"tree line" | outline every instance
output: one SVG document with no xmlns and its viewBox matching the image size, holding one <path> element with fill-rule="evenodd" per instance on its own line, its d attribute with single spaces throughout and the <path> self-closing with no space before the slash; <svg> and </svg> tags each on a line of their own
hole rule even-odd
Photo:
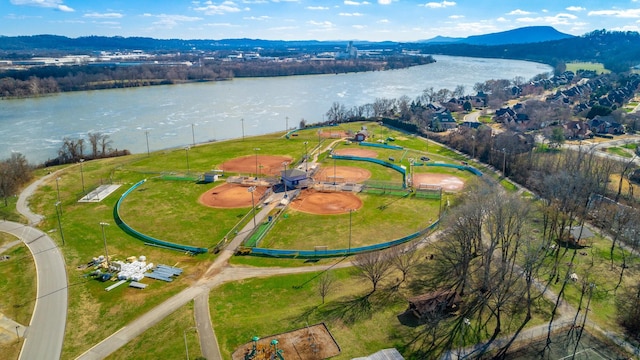
<svg viewBox="0 0 640 360">
<path fill-rule="evenodd" d="M 340 73 L 389 70 L 431 63 L 435 61 L 432 57 L 414 56 L 390 56 L 380 59 L 331 60 L 323 61 L 226 61 L 219 59 L 203 60 L 199 57 L 187 56 L 197 64 L 189 65 L 185 63 L 176 63 L 174 58 L 168 57 L 159 61 L 173 61 L 165 64 L 144 64 L 133 66 L 121 66 L 97 63 L 89 65 L 69 66 L 40 66 L 22 70 L 11 70 L 0 73 L 0 97 L 6 98 L 38 96 L 60 92 L 94 90 L 170 84 L 193 81 L 212 81 L 227 80 L 236 77 L 261 77 Z"/>
<path fill-rule="evenodd" d="M 130 155 L 129 151 L 125 149 L 121 150 L 112 148 L 113 142 L 109 135 L 101 132 L 89 132 L 86 138 L 75 138 L 65 137 L 59 150 L 56 158 L 45 162 L 44 166 L 51 166 L 63 164 L 74 163 L 80 161 L 102 158 Z"/>
</svg>

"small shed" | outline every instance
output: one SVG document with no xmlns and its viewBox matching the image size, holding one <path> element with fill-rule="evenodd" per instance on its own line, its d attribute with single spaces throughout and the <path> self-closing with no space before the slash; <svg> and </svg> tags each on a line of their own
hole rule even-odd
<svg viewBox="0 0 640 360">
<path fill-rule="evenodd" d="M 408 299 L 409 305 L 408 312 L 410 312 L 419 319 L 423 319 L 431 314 L 449 314 L 457 311 L 462 300 L 458 293 L 453 290 L 437 290 L 432 292 L 416 296 L 412 298 Z"/>
<path fill-rule="evenodd" d="M 218 173 L 212 172 L 205 172 L 203 176 L 203 182 L 206 183 L 211 183 L 217 181 L 218 177 Z"/>
<path fill-rule="evenodd" d="M 283 183 L 289 188 L 294 188 L 307 179 L 307 174 L 305 171 L 297 169 L 288 169 L 285 171 L 281 171 L 281 175 Z"/>
</svg>

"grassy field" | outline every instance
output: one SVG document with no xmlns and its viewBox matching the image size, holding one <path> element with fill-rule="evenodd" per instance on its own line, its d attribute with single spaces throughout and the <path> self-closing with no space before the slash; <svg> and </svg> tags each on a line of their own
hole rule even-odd
<svg viewBox="0 0 640 360">
<path fill-rule="evenodd" d="M 0 255 L 11 257 L 8 260 L 0 261 L 0 293 L 3 294 L 0 301 L 0 313 L 24 326 L 28 326 L 34 309 L 34 302 L 29 299 L 35 299 L 36 293 L 36 283 L 32 280 L 36 277 L 35 266 L 31 254 L 27 247 L 22 243 L 9 249 Z M 0 343 L 0 353 L 7 359 L 16 359 L 20 351 L 23 342 L 22 338 L 19 342 L 13 341 L 9 343 Z M 18 239 L 6 233 L 0 232 L 0 246 L 17 240 Z"/>
<path fill-rule="evenodd" d="M 132 320 L 191 284 L 200 277 L 217 255 L 209 254 L 193 256 L 149 246 L 121 231 L 113 222 L 113 208 L 118 198 L 132 185 L 145 177 L 152 180 L 129 196 L 122 206 L 122 217 L 135 229 L 166 240 L 206 247 L 216 242 L 250 209 L 216 210 L 197 205 L 197 197 L 214 184 L 201 185 L 190 182 L 158 180 L 157 176 L 163 174 L 197 174 L 214 169 L 226 159 L 255 153 L 253 148 L 260 148 L 260 155 L 287 155 L 297 160 L 318 146 L 327 147 L 333 140 L 319 138 L 316 129 L 308 129 L 287 140 L 276 134 L 195 146 L 189 149 L 173 149 L 113 159 L 105 159 L 64 167 L 58 175 L 62 213 L 61 220 L 66 242 L 63 247 L 56 217 L 57 185 L 53 177 L 29 200 L 33 210 L 46 216 L 40 227 L 59 243 L 65 256 L 69 281 L 69 310 L 62 359 L 72 359 Z M 397 315 L 406 309 L 405 297 L 414 294 L 404 290 L 396 294 L 381 292 L 367 302 L 358 301 L 367 290 L 367 284 L 348 270 L 335 270 L 334 275 L 340 281 L 324 305 L 320 304 L 313 274 L 247 280 L 223 285 L 213 290 L 210 301 L 213 321 L 224 354 L 228 355 L 237 346 L 250 340 L 253 335 L 264 336 L 325 320 L 344 351 L 337 359 L 360 356 L 388 347 L 406 348 L 406 342 L 417 330 L 404 328 L 397 321 Z M 366 207 L 352 214 L 352 247 L 389 240 L 417 231 L 437 218 L 437 201 L 431 200 L 362 194 Z M 122 286 L 108 293 L 103 289 L 112 283 L 101 283 L 86 277 L 88 270 L 80 268 L 94 257 L 104 253 L 104 240 L 113 258 L 145 255 L 148 261 L 182 267 L 186 273 L 171 283 L 148 281 L 149 287 L 141 291 Z M 344 248 L 349 238 L 349 214 L 329 216 L 314 216 L 288 210 L 286 219 L 281 217 L 263 245 L 276 247 L 303 246 L 311 248 L 322 241 L 334 248 Z M 192 308 L 187 305 L 112 356 L 116 360 L 132 353 L 141 358 L 178 358 L 183 356 L 182 331 L 192 326 Z M 415 148 L 411 151 L 383 150 L 379 156 L 393 156 L 408 169 L 408 158 L 426 154 L 434 161 L 460 162 L 466 158 L 441 146 L 371 123 L 367 127 L 379 137 L 395 137 L 393 144 Z M 123 184 L 116 192 L 99 203 L 80 203 L 76 201 L 86 192 L 105 182 Z M 303 266 L 313 263 L 300 260 L 278 260 L 234 256 L 231 263 L 252 266 Z M 336 164 L 369 168 L 374 179 L 382 181 L 397 181 L 401 178 L 398 172 L 373 164 L 339 160 Z M 467 172 L 452 169 L 416 167 L 415 171 L 450 172 L 467 180 L 475 176 Z M 6 288 L 7 298 L 19 296 L 24 289 Z M 357 130 L 360 124 L 346 124 L 333 129 Z M 334 162 L 320 154 L 320 161 L 329 166 Z M 99 224 L 107 221 L 104 238 Z M 6 216 L 20 218 L 9 208 Z M 325 259 L 316 263 L 327 264 L 337 260 Z M 567 296 L 573 301 L 576 295 L 570 289 Z M 588 258 L 601 259 L 601 251 Z M 195 339 L 188 338 L 189 349 Z M 603 314 L 612 314 L 605 306 Z M 186 162 L 187 150 L 189 158 L 189 170 Z"/>
<path fill-rule="evenodd" d="M 602 63 L 584 62 L 571 62 L 566 64 L 566 70 L 576 72 L 579 70 L 595 71 L 598 74 L 603 74 L 610 73 L 610 70 L 605 69 Z"/>
<path fill-rule="evenodd" d="M 196 324 L 194 319 L 193 300 L 186 305 L 183 306 L 135 339 L 106 358 L 110 360 L 147 359 L 181 359 L 186 358 L 187 352 L 190 359 L 194 359 L 201 356 L 201 350 L 198 335 L 195 329 Z"/>
<path fill-rule="evenodd" d="M 288 209 L 284 216 L 279 217 L 273 228 L 262 241 L 259 247 L 267 247 L 287 249 L 314 250 L 314 246 L 326 246 L 330 249 L 339 249 L 348 247 L 349 234 L 351 233 L 351 247 L 357 247 L 390 241 L 417 232 L 437 220 L 439 200 L 416 199 L 412 197 L 404 198 L 396 196 L 387 196 L 359 194 L 365 206 L 351 214 L 331 215 L 314 215 Z M 325 230 L 332 229 L 331 233 Z"/>
</svg>

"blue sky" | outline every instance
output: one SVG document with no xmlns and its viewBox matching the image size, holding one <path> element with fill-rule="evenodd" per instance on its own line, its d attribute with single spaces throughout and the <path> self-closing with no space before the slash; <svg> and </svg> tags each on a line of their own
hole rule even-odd
<svg viewBox="0 0 640 360">
<path fill-rule="evenodd" d="M 596 29 L 640 31 L 640 0 L 578 0 L 574 1 L 556 0 L 470 0 L 419 1 L 397 0 L 343 0 L 339 1 L 271 0 L 184 1 L 180 0 L 0 0 L 0 36 L 51 34 L 75 37 L 92 35 L 195 39 L 252 38 L 280 40 L 329 40 L 412 41 L 431 38 L 437 35 L 459 37 L 496 32 L 527 26 L 549 25 L 566 34 L 581 35 Z"/>
</svg>

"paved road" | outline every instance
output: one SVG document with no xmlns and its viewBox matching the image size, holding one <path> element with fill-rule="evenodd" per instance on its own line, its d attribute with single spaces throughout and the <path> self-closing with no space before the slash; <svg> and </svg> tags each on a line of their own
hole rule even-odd
<svg viewBox="0 0 640 360">
<path fill-rule="evenodd" d="M 196 325 L 199 336 L 201 352 L 202 356 L 208 360 L 222 360 L 222 358 L 216 336 L 212 326 L 209 307 L 209 290 L 197 296 L 194 300 L 194 310 L 196 322 Z"/>
<path fill-rule="evenodd" d="M 60 359 L 66 324 L 68 291 L 67 290 L 68 285 L 64 258 L 54 241 L 47 235 L 38 229 L 18 223 L 3 221 L 0 225 L 0 231 L 8 232 L 19 238 L 27 245 L 33 256 L 37 274 L 37 293 L 34 310 L 29 326 L 22 334 L 25 339 L 19 359 Z M 28 200 L 40 185 L 58 174 L 52 173 L 35 181 L 22 191 L 17 202 L 17 211 L 25 217 L 30 225 L 37 225 L 44 217 L 31 212 L 28 206 Z"/>
<path fill-rule="evenodd" d="M 26 332 L 22 334 L 25 339 L 20 355 L 20 359 L 28 360 L 35 359 L 60 359 L 66 323 L 67 303 L 67 280 L 63 256 L 52 239 L 40 230 L 14 222 L 0 221 L 0 230 L 17 236 L 26 244 L 33 255 L 37 272 L 37 293 L 34 312 Z"/>
</svg>

